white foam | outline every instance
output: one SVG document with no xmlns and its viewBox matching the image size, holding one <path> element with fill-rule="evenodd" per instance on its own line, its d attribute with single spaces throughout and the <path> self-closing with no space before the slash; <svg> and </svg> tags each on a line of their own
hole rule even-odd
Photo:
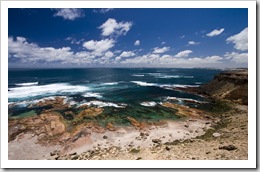
<svg viewBox="0 0 260 172">
<path fill-rule="evenodd" d="M 86 97 L 91 97 L 100 98 L 103 96 L 99 93 L 95 93 L 87 92 L 89 93 L 85 93 L 81 96 Z"/>
<path fill-rule="evenodd" d="M 199 87 L 199 85 L 186 85 L 176 84 L 171 85 L 176 88 L 177 87 L 181 88 L 194 87 Z"/>
<path fill-rule="evenodd" d="M 117 85 L 119 83 L 117 82 L 112 82 L 108 83 L 103 83 L 100 85 Z"/>
<path fill-rule="evenodd" d="M 131 81 L 131 82 L 141 86 L 156 86 L 158 85 L 154 83 L 150 83 L 139 81 Z"/>
<path fill-rule="evenodd" d="M 161 76 L 163 74 L 161 73 L 147 73 L 148 75 L 155 76 Z"/>
<path fill-rule="evenodd" d="M 79 107 L 85 105 L 91 106 L 95 105 L 93 106 L 104 107 L 113 107 L 120 108 L 124 108 L 128 105 L 121 103 L 120 105 L 113 103 L 109 102 L 95 101 L 91 101 L 89 102 L 83 103 L 79 105 Z"/>
<path fill-rule="evenodd" d="M 131 76 L 141 77 L 144 77 L 144 75 L 142 74 L 135 74 Z"/>
<path fill-rule="evenodd" d="M 195 82 L 195 84 L 202 84 L 202 82 Z"/>
<path fill-rule="evenodd" d="M 38 82 L 31 82 L 29 83 L 24 83 L 14 84 L 17 86 L 27 86 L 38 85 Z"/>
<path fill-rule="evenodd" d="M 194 76 L 187 76 L 173 75 L 164 75 L 162 76 L 156 76 L 156 78 L 168 79 L 173 78 L 194 78 Z"/>
<path fill-rule="evenodd" d="M 34 105 L 40 102 L 44 102 L 50 100 L 55 100 L 57 98 L 63 98 L 64 100 L 63 99 L 63 104 L 65 104 L 70 101 L 69 100 L 66 96 L 50 96 L 48 97 L 47 97 L 35 100 L 27 100 L 16 102 L 10 102 L 9 101 L 8 106 L 10 105 L 11 106 L 15 105 L 16 106 L 20 106 L 25 107 L 29 105 Z"/>
<path fill-rule="evenodd" d="M 53 84 L 37 86 L 29 86 L 13 88 L 9 88 L 10 91 L 8 91 L 8 98 L 22 98 L 33 97 L 37 96 L 42 95 L 44 96 L 45 94 L 50 95 L 54 95 L 60 93 L 78 93 L 87 91 L 89 88 L 85 86 L 75 85 L 77 86 L 67 84 L 65 83 L 61 83 L 57 84 Z"/>
<path fill-rule="evenodd" d="M 175 100 L 180 102 L 185 101 L 189 102 L 202 103 L 207 103 L 203 101 L 194 100 L 196 99 L 186 98 L 172 97 L 167 97 L 166 100 Z"/>
<path fill-rule="evenodd" d="M 150 107 L 156 106 L 157 103 L 152 101 L 150 102 L 145 102 L 139 103 L 143 106 Z"/>
</svg>

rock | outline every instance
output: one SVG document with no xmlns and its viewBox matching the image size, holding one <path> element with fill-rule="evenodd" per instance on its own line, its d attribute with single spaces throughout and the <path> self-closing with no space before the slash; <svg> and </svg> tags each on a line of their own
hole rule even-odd
<svg viewBox="0 0 260 172">
<path fill-rule="evenodd" d="M 152 139 L 153 144 L 154 143 L 158 143 L 157 144 L 161 143 L 161 140 L 159 139 Z"/>
<path fill-rule="evenodd" d="M 244 69 L 245 70 L 234 70 L 222 72 L 214 77 L 214 80 L 213 80 L 207 84 L 205 84 L 202 86 L 198 88 L 199 92 L 205 93 L 211 97 L 212 98 L 219 100 L 227 99 L 241 104 L 247 105 L 248 103 L 248 71 Z"/>
<path fill-rule="evenodd" d="M 107 139 L 108 138 L 105 134 L 103 137 L 103 139 Z"/>
<path fill-rule="evenodd" d="M 69 154 L 70 156 L 77 155 L 77 152 L 72 152 L 74 153 Z"/>
<path fill-rule="evenodd" d="M 216 138 L 221 136 L 221 134 L 219 133 L 213 133 L 213 137 L 215 137 Z"/>
<path fill-rule="evenodd" d="M 71 156 L 71 160 L 77 160 L 79 157 L 79 155 L 73 155 L 75 156 Z"/>
<path fill-rule="evenodd" d="M 210 122 L 206 122 L 205 124 L 210 124 Z"/>
<path fill-rule="evenodd" d="M 131 117 L 128 116 L 127 118 L 133 126 L 138 127 L 139 129 L 140 125 L 140 124 L 135 118 Z"/>
<path fill-rule="evenodd" d="M 141 160 L 142 158 L 143 157 L 139 157 L 135 160 Z"/>
<path fill-rule="evenodd" d="M 134 138 L 137 140 L 141 140 L 141 137 L 137 136 L 139 137 Z"/>
<path fill-rule="evenodd" d="M 232 150 L 236 150 L 238 148 L 233 145 L 229 145 L 227 146 L 220 146 L 219 149 L 222 149 L 230 151 Z"/>
<path fill-rule="evenodd" d="M 54 159 L 57 160 L 61 157 L 58 155 L 57 156 L 56 155 Z"/>
<path fill-rule="evenodd" d="M 130 150 L 130 153 L 139 153 L 140 151 L 140 149 L 138 149 L 134 148 Z"/>
<path fill-rule="evenodd" d="M 165 150 L 166 149 L 168 152 L 170 149 L 170 147 L 166 146 Z"/>
<path fill-rule="evenodd" d="M 187 125 L 183 125 L 187 128 L 190 126 L 186 124 Z"/>
<path fill-rule="evenodd" d="M 207 152 L 206 153 L 206 154 L 210 154 L 212 152 L 209 151 Z"/>
<path fill-rule="evenodd" d="M 115 128 L 113 124 L 109 122 L 106 126 L 106 128 L 110 131 L 115 131 Z"/>
<path fill-rule="evenodd" d="M 103 109 L 101 108 L 91 108 L 93 107 L 86 109 L 82 111 L 78 114 L 78 118 L 82 119 L 85 118 L 95 117 L 99 115 L 103 112 Z"/>
</svg>

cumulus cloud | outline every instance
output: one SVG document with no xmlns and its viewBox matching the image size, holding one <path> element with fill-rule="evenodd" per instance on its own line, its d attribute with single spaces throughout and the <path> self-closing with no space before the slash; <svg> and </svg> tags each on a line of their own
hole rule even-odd
<svg viewBox="0 0 260 172">
<path fill-rule="evenodd" d="M 115 58 L 116 62 L 117 62 L 123 59 L 123 58 L 127 58 L 130 57 L 135 56 L 135 53 L 131 51 L 123 51 L 119 56 Z"/>
<path fill-rule="evenodd" d="M 190 41 L 187 43 L 190 45 L 196 45 L 200 44 L 200 42 Z"/>
<path fill-rule="evenodd" d="M 248 53 L 243 53 L 231 52 L 227 52 L 224 56 L 229 60 L 236 63 L 248 63 Z"/>
<path fill-rule="evenodd" d="M 211 37 L 219 35 L 224 31 L 224 28 L 222 28 L 218 30 L 216 29 L 207 34 L 206 35 L 206 36 Z"/>
<path fill-rule="evenodd" d="M 139 46 L 140 44 L 140 40 L 136 40 L 134 44 L 135 46 Z"/>
<path fill-rule="evenodd" d="M 99 41 L 93 40 L 88 41 L 84 43 L 83 42 L 83 47 L 84 47 L 89 50 L 93 51 L 97 56 L 101 56 L 104 52 L 108 50 L 114 46 L 115 42 L 113 39 L 104 39 Z"/>
<path fill-rule="evenodd" d="M 84 13 L 83 10 L 75 8 L 62 8 L 58 9 L 53 9 L 57 11 L 56 12 L 53 16 L 57 17 L 57 16 L 61 17 L 66 20 L 72 20 L 72 21 L 78 18 L 84 17 Z"/>
<path fill-rule="evenodd" d="M 135 55 L 135 53 L 131 51 L 126 51 L 122 52 L 123 53 L 119 56 L 122 57 L 130 57 Z"/>
<path fill-rule="evenodd" d="M 102 34 L 100 35 L 105 36 L 110 36 L 114 34 L 115 35 L 126 35 L 127 33 L 130 29 L 132 25 L 132 22 L 118 22 L 114 19 L 113 18 L 109 18 L 106 22 L 102 24 L 102 25 L 98 28 L 102 30 Z"/>
<path fill-rule="evenodd" d="M 162 48 L 156 47 L 152 50 L 154 50 L 153 53 L 157 54 L 164 53 L 170 50 L 170 47 L 164 47 Z"/>
<path fill-rule="evenodd" d="M 8 49 L 9 57 L 14 57 L 19 59 L 23 62 L 36 62 L 40 60 L 43 60 L 47 62 L 63 61 L 67 58 L 70 58 L 73 54 L 70 47 L 55 48 L 51 47 L 43 47 L 45 48 L 40 47 L 36 44 L 27 42 L 26 38 L 22 37 L 17 37 L 16 40 L 14 38 L 10 37 L 8 39 Z"/>
<path fill-rule="evenodd" d="M 85 40 L 83 39 L 78 40 L 72 37 L 68 37 L 64 40 L 69 41 L 70 41 L 71 44 L 77 44 L 78 45 L 80 44 Z"/>
<path fill-rule="evenodd" d="M 162 45 L 166 44 L 166 42 L 161 42 L 161 46 Z"/>
<path fill-rule="evenodd" d="M 177 66 L 186 67 L 204 67 L 213 66 L 217 64 L 221 64 L 223 58 L 219 56 L 215 56 L 199 57 L 201 58 L 196 57 L 185 59 L 181 58 L 177 58 L 171 55 L 165 54 L 167 55 L 160 56 L 160 54 L 151 54 L 150 53 L 132 58 L 124 59 L 121 61 L 119 62 L 122 64 L 129 65 L 131 64 L 135 66 L 138 65 L 144 65 L 157 66 L 166 66 L 179 67 Z"/>
<path fill-rule="evenodd" d="M 102 8 L 100 9 L 95 9 L 92 11 L 96 13 L 100 13 L 104 14 L 112 10 L 114 10 L 114 8 Z"/>
<path fill-rule="evenodd" d="M 227 37 L 227 41 L 226 39 L 227 43 L 231 43 L 230 42 L 235 44 L 234 48 L 235 47 L 238 51 L 239 50 L 243 51 L 248 50 L 248 28 L 246 28 L 239 33 L 235 35 L 231 36 L 228 39 Z"/>
<path fill-rule="evenodd" d="M 106 52 L 104 57 L 109 58 L 113 57 L 114 56 L 113 52 L 109 51 L 107 52 Z"/>
<path fill-rule="evenodd" d="M 189 50 L 185 50 L 183 51 L 182 51 L 175 55 L 175 57 L 185 57 L 190 56 L 188 55 L 194 51 Z"/>
<path fill-rule="evenodd" d="M 8 37 L 8 58 L 14 58 L 19 61 L 23 63 L 48 63 L 57 62 L 60 64 L 73 64 L 82 65 L 87 64 L 91 65 L 96 64 L 107 64 L 112 62 L 110 59 L 114 56 L 113 52 L 107 50 L 113 45 L 113 40 L 90 41 L 85 44 L 86 48 L 91 51 L 73 52 L 70 47 L 55 48 L 51 47 L 41 47 L 34 43 L 29 43 L 26 38 L 22 37 L 18 37 L 15 39 L 12 37 Z"/>
</svg>

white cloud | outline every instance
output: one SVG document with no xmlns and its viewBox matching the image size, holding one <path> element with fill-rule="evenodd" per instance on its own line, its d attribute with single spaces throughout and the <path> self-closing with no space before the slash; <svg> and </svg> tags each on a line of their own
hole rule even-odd
<svg viewBox="0 0 260 172">
<path fill-rule="evenodd" d="M 99 29 L 102 29 L 102 34 L 100 35 L 105 36 L 109 36 L 114 34 L 117 35 L 126 35 L 126 34 L 130 29 L 132 25 L 132 22 L 120 22 L 118 23 L 115 19 L 109 18 L 108 20 L 99 27 Z"/>
<path fill-rule="evenodd" d="M 211 37 L 219 35 L 224 31 L 224 28 L 222 28 L 218 30 L 216 29 L 207 34 L 206 35 L 206 36 Z"/>
<path fill-rule="evenodd" d="M 115 8 L 103 8 L 99 10 L 100 13 L 104 13 L 103 14 L 108 12 L 114 9 Z"/>
<path fill-rule="evenodd" d="M 136 40 L 134 44 L 135 46 L 139 46 L 140 44 L 140 40 Z"/>
<path fill-rule="evenodd" d="M 57 16 L 61 17 L 66 20 L 76 20 L 74 19 L 84 17 L 84 13 L 83 10 L 75 8 L 59 8 L 61 9 L 56 9 L 55 8 L 56 12 L 53 16 L 57 17 L 55 16 Z"/>
<path fill-rule="evenodd" d="M 70 41 L 71 44 L 77 44 L 78 45 L 80 44 L 85 40 L 83 39 L 78 40 L 72 37 L 68 37 L 64 40 L 69 41 Z"/>
<path fill-rule="evenodd" d="M 190 45 L 196 45 L 200 44 L 200 42 L 190 41 L 187 43 Z"/>
<path fill-rule="evenodd" d="M 135 55 L 135 53 L 131 51 L 126 51 L 122 52 L 123 53 L 119 56 L 122 57 L 130 57 Z"/>
<path fill-rule="evenodd" d="M 114 8 L 102 8 L 100 9 L 95 9 L 92 11 L 96 13 L 100 13 L 104 14 L 110 11 L 114 10 Z"/>
<path fill-rule="evenodd" d="M 185 57 L 190 56 L 188 55 L 194 51 L 189 50 L 185 50 L 183 51 L 182 51 L 175 55 L 175 57 Z"/>
<path fill-rule="evenodd" d="M 238 50 L 243 50 L 241 51 L 248 50 L 248 28 L 246 28 L 239 33 L 235 35 L 229 37 L 229 39 L 228 37 L 226 41 L 229 43 L 231 42 L 235 44 L 234 48 L 235 47 Z"/>
<path fill-rule="evenodd" d="M 156 54 L 158 53 L 161 54 L 159 53 L 164 53 L 170 50 L 170 47 L 164 47 L 162 48 L 156 47 L 152 50 L 155 50 L 152 52 Z"/>
<path fill-rule="evenodd" d="M 10 36 L 8 39 L 8 58 L 14 58 L 20 62 L 29 64 L 34 63 L 46 63 L 50 64 L 53 62 L 57 62 L 60 64 L 73 64 L 82 65 L 86 64 L 90 65 L 99 64 L 108 64 L 114 61 L 110 59 L 115 55 L 111 51 L 107 51 L 112 45 L 114 41 L 112 40 L 90 41 L 85 44 L 86 48 L 91 51 L 82 51 L 74 53 L 70 47 L 55 48 L 51 47 L 40 47 L 34 43 L 30 43 L 23 37 L 17 37 L 16 40 Z M 101 57 L 99 56 L 104 55 Z"/>
<path fill-rule="evenodd" d="M 185 35 L 181 35 L 183 36 L 180 36 L 180 38 L 185 38 Z"/>
<path fill-rule="evenodd" d="M 98 41 L 95 40 L 91 40 L 84 43 L 83 42 L 83 47 L 84 47 L 89 50 L 93 51 L 94 54 L 98 56 L 101 56 L 104 52 L 108 50 L 114 46 L 115 42 L 113 39 L 106 39 Z"/>
<path fill-rule="evenodd" d="M 181 67 L 204 67 L 215 66 L 222 63 L 222 61 L 221 61 L 223 58 L 219 56 L 215 56 L 199 57 L 201 58 L 195 57 L 186 59 L 182 58 L 177 58 L 171 55 L 165 54 L 167 55 L 160 56 L 160 54 L 149 54 L 149 53 L 144 55 L 135 57 L 133 58 L 124 59 L 119 63 L 126 65 L 131 65 L 135 66 L 139 65 L 144 66 L 156 66 Z"/>
<path fill-rule="evenodd" d="M 40 47 L 36 44 L 27 42 L 26 38 L 22 37 L 18 37 L 17 36 L 16 41 L 11 37 L 9 37 L 8 40 L 8 49 L 9 57 L 14 57 L 19 59 L 23 62 L 36 62 L 40 60 L 47 61 L 45 62 L 63 61 L 72 56 L 73 56 L 73 52 L 71 52 L 71 48 L 69 47 L 56 48 L 50 47 L 43 47 L 45 48 Z"/>
<path fill-rule="evenodd" d="M 162 42 L 161 45 L 167 44 L 166 43 L 166 42 Z"/>
<path fill-rule="evenodd" d="M 113 52 L 109 51 L 105 53 L 105 57 L 108 58 L 110 58 L 114 56 Z"/>
<path fill-rule="evenodd" d="M 242 53 L 230 52 L 232 53 L 228 52 L 223 56 L 227 57 L 225 58 L 232 61 L 232 62 L 239 63 L 248 63 L 248 53 Z"/>
</svg>

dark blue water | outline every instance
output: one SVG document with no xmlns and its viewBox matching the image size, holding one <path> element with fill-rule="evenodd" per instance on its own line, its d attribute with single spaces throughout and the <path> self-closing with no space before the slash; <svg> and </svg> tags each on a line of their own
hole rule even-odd
<svg viewBox="0 0 260 172">
<path fill-rule="evenodd" d="M 55 96 L 66 96 L 68 102 L 70 102 L 75 105 L 79 105 L 83 103 L 88 103 L 92 106 L 99 106 L 119 111 L 121 113 L 134 114 L 138 116 L 141 113 L 147 114 L 156 112 L 167 115 L 166 110 L 159 104 L 168 100 L 167 98 L 172 97 L 183 99 L 192 99 L 200 101 L 205 101 L 204 98 L 194 95 L 174 90 L 174 87 L 181 87 L 192 86 L 196 87 L 200 85 L 208 82 L 213 79 L 214 75 L 218 74 L 221 70 L 205 69 L 159 69 L 135 68 L 131 69 L 105 68 L 94 68 L 92 69 L 9 69 L 8 74 L 8 99 L 10 104 L 15 103 L 24 108 L 31 102 L 44 98 L 49 98 Z M 153 112 L 150 112 L 151 108 Z"/>
</svg>

